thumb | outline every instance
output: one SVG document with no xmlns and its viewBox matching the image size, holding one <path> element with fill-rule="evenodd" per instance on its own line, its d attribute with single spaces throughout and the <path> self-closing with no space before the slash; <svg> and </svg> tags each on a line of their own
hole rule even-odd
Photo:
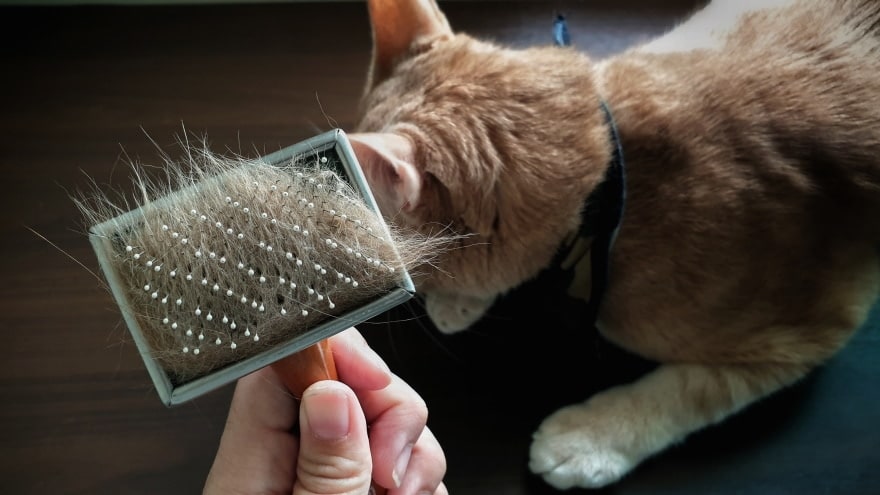
<svg viewBox="0 0 880 495">
<path fill-rule="evenodd" d="M 369 492 L 372 475 L 372 462 L 364 414 L 353 391 L 341 382 L 329 380 L 317 382 L 304 391 L 300 407 L 300 445 L 297 463 L 297 476 L 293 491 L 293 495 L 362 495 Z"/>
</svg>

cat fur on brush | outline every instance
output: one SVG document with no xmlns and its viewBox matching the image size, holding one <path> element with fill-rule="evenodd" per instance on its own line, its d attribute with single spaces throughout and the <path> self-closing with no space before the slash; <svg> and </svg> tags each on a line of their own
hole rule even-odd
<svg viewBox="0 0 880 495">
<path fill-rule="evenodd" d="M 449 250 L 419 287 L 430 319 L 444 332 L 461 331 L 479 319 L 498 297 L 538 275 L 578 230 L 585 200 L 603 178 L 614 147 L 600 101 L 606 102 L 618 127 L 628 179 L 626 209 L 610 261 L 610 279 L 596 324 L 605 339 L 662 365 L 636 382 L 605 391 L 547 416 L 533 437 L 529 468 L 555 487 L 600 487 L 616 481 L 648 457 L 797 380 L 838 352 L 864 320 L 877 295 L 880 198 L 880 2 L 864 0 L 715 0 L 662 37 L 600 61 L 569 47 L 510 49 L 453 31 L 434 0 L 369 0 L 374 50 L 362 104 L 362 117 L 351 139 L 384 214 L 392 221 L 429 231 L 447 228 L 466 236 L 461 249 Z M 579 276 L 569 293 L 589 298 L 589 276 Z M 576 271 L 589 272 L 589 256 L 584 256 Z"/>
</svg>

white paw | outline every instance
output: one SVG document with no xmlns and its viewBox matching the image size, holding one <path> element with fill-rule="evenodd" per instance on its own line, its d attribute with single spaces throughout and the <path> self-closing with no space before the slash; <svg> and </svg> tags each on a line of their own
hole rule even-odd
<svg viewBox="0 0 880 495">
<path fill-rule="evenodd" d="M 590 488 L 599 488 L 617 481 L 634 467 L 636 462 L 624 453 L 615 445 L 614 436 L 599 426 L 603 421 L 589 416 L 586 406 L 578 405 L 563 409 L 546 419 L 534 435 L 530 453 L 529 467 L 532 472 L 543 477 L 547 483 L 559 489 L 566 489 L 575 487 Z"/>
<path fill-rule="evenodd" d="M 427 315 L 441 332 L 449 334 L 464 330 L 480 319 L 494 302 L 494 298 L 484 299 L 455 294 L 427 293 L 425 298 Z"/>
</svg>

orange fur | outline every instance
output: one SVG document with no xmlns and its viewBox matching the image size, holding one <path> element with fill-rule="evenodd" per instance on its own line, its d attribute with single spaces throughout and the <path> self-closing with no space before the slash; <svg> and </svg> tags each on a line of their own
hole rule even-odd
<svg viewBox="0 0 880 495">
<path fill-rule="evenodd" d="M 880 276 L 876 246 L 880 238 L 880 151 L 880 3 L 871 0 L 717 1 L 663 37 L 598 63 L 569 48 L 508 49 L 453 32 L 432 0 L 370 1 L 376 53 L 363 99 L 363 116 L 357 131 L 374 133 L 357 147 L 374 190 L 399 209 L 384 212 L 393 220 L 427 230 L 451 227 L 456 233 L 471 234 L 466 248 L 445 253 L 436 272 L 421 285 L 430 317 L 442 331 L 459 331 L 477 320 L 498 296 L 532 278 L 550 262 L 559 246 L 576 232 L 584 200 L 601 179 L 612 149 L 599 105 L 602 98 L 611 106 L 619 129 L 628 169 L 628 204 L 612 258 L 613 271 L 598 327 L 610 341 L 664 364 L 637 383 L 607 391 L 554 414 L 539 428 L 532 447 L 530 468 L 558 488 L 603 486 L 620 478 L 647 457 L 799 378 L 839 350 L 863 321 L 877 295 Z M 388 24 L 402 21 L 416 15 L 415 27 L 396 33 Z M 728 23 L 712 23 L 717 12 L 735 12 Z M 395 140 L 396 151 L 382 148 L 382 136 Z M 703 41 L 693 47 L 681 41 L 695 36 Z M 572 294 L 588 294 L 589 287 L 574 287 Z"/>
</svg>

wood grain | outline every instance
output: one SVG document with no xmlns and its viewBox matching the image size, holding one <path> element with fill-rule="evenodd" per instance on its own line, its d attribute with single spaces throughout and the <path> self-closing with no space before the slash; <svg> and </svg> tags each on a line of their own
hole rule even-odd
<svg viewBox="0 0 880 495">
<path fill-rule="evenodd" d="M 232 390 L 230 386 L 171 410 L 161 405 L 112 300 L 95 274 L 98 267 L 69 194 L 87 187 L 91 179 L 125 188 L 128 157 L 156 164 L 159 149 L 175 155 L 175 138 L 184 131 L 206 136 L 215 150 L 230 149 L 250 156 L 272 151 L 335 126 L 352 127 L 369 53 L 370 38 L 365 5 L 354 3 L 131 7 L 0 8 L 0 164 L 4 185 L 0 200 L 0 331 L 6 351 L 0 362 L 0 492 L 14 494 L 190 494 L 200 492 L 218 443 Z M 634 378 L 651 366 L 566 326 L 528 287 L 506 301 L 472 333 L 448 338 L 433 332 L 416 302 L 377 318 L 360 328 L 389 364 L 428 400 L 431 427 L 445 447 L 450 464 L 447 482 L 453 494 L 532 494 L 552 492 L 525 470 L 529 435 L 542 416 L 561 404 L 585 398 L 590 392 Z M 880 377 L 880 333 L 873 323 L 834 361 L 807 382 L 653 460 L 608 493 L 880 493 L 877 420 L 880 416 L 880 397 L 874 385 Z M 549 44 L 551 19 L 557 10 L 568 13 L 574 44 L 601 58 L 666 29 L 698 3 L 625 0 L 581 2 L 445 2 L 452 26 L 518 46 Z M 512 321 L 540 330 L 523 333 L 513 330 Z M 59 249 L 25 229 L 33 228 Z"/>
</svg>

